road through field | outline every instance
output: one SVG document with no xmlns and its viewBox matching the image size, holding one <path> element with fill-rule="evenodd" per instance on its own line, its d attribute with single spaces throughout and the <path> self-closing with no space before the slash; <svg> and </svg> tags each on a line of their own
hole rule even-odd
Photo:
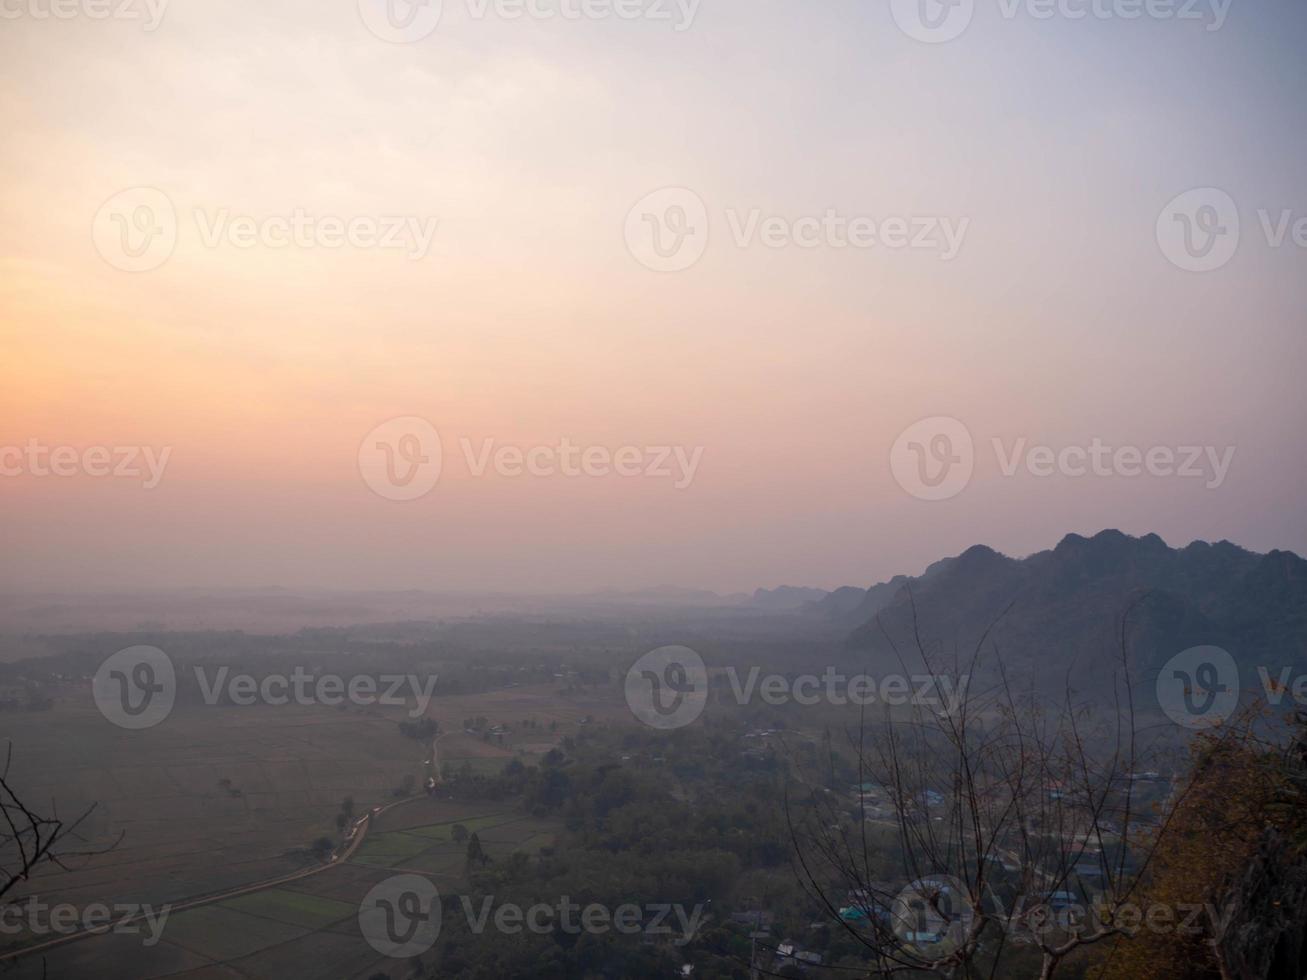
<svg viewBox="0 0 1307 980">
<path fill-rule="evenodd" d="M 348 861 L 362 844 L 375 819 L 397 807 L 426 798 L 424 794 L 373 808 L 355 823 L 353 831 L 341 850 L 333 854 L 327 863 L 288 874 L 242 886 L 222 892 L 166 905 L 170 914 L 199 907 L 296 882 L 325 872 Z M 117 928 L 146 921 L 146 914 L 140 913 L 90 929 L 84 929 L 25 947 L 0 954 L 1 963 L 97 935 L 105 934 Z M 433 775 L 438 775 L 437 742 L 441 736 L 437 735 L 433 741 L 431 762 Z"/>
</svg>

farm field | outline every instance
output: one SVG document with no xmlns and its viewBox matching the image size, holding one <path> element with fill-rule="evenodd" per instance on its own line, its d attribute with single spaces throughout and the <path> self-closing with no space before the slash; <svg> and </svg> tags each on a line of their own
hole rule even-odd
<svg viewBox="0 0 1307 980">
<path fill-rule="evenodd" d="M 67 696 L 50 711 L 0 714 L 0 736 L 14 747 L 9 781 L 26 799 L 53 799 L 62 818 L 97 804 L 78 849 L 110 849 L 60 868 L 50 865 L 11 893 L 11 900 L 86 905 L 139 903 L 155 909 L 319 866 L 306 849 L 315 838 L 342 839 L 334 822 L 344 798 L 353 797 L 356 816 L 395 801 L 395 789 L 410 775 L 421 784 L 433 746 L 401 735 L 397 723 L 409 717 L 402 708 L 177 705 L 163 724 L 134 732 L 108 724 L 89 699 Z M 558 826 L 495 806 L 417 797 L 382 813 L 350 860 L 277 887 L 170 914 L 157 941 L 147 944 L 148 934 L 95 936 L 1 965 L 17 978 L 92 974 L 107 978 L 180 976 L 199 980 L 283 975 L 366 978 L 391 966 L 362 940 L 356 921 L 358 903 L 373 885 L 395 873 L 427 874 L 444 893 L 457 893 L 465 865 L 466 844 L 454 840 L 453 826 L 460 823 L 480 836 L 485 852 L 496 861 L 520 850 L 531 854 L 554 841 Z M 562 698 L 551 685 L 433 700 L 429 713 L 444 729 L 436 751 L 439 766 L 494 772 L 515 757 L 531 762 L 586 724 L 630 718 L 612 697 Z M 0 953 L 44 938 L 25 931 L 0 937 Z M 465 717 L 509 729 L 501 737 L 463 731 Z"/>
<path fill-rule="evenodd" d="M 365 942 L 356 923 L 359 904 L 373 886 L 393 874 L 416 871 L 429 875 L 443 894 L 458 894 L 466 847 L 454 843 L 450 832 L 456 822 L 479 834 L 488 854 L 499 860 L 518 850 L 532 853 L 552 842 L 559 828 L 556 823 L 523 816 L 494 807 L 466 805 L 422 798 L 399 806 L 383 816 L 354 859 L 307 879 L 175 913 L 166 918 L 157 943 L 146 947 L 141 936 L 104 935 L 50 950 L 43 965 L 38 957 L 21 959 L 8 974 L 19 980 L 49 976 L 94 976 L 117 980 L 175 977 L 190 980 L 218 980 L 289 975 L 311 978 L 365 978 L 391 971 L 398 978 L 408 962 L 381 956 Z"/>
<path fill-rule="evenodd" d="M 156 906 L 297 870 L 309 861 L 306 848 L 316 837 L 336 835 L 335 817 L 345 796 L 353 796 L 358 810 L 388 800 L 405 776 L 422 777 L 425 746 L 399 735 L 395 717 L 376 709 L 343 711 L 314 706 L 178 707 L 163 724 L 145 731 L 127 731 L 108 724 L 92 705 L 62 702 L 53 711 L 0 715 L 0 737 L 14 747 L 9 782 L 23 799 L 53 801 L 60 817 L 69 820 L 95 802 L 91 818 L 81 828 L 76 850 L 98 850 L 118 841 L 108 852 L 69 861 L 66 870 L 48 864 L 10 896 L 18 902 L 33 894 L 48 902 L 148 902 Z M 5 936 L 5 946 L 25 939 Z"/>
<path fill-rule="evenodd" d="M 453 830 L 458 823 L 479 837 L 484 851 L 493 860 L 504 859 L 516 851 L 534 854 L 551 843 L 558 828 L 556 824 L 500 809 L 456 808 L 438 801 L 424 801 L 389 812 L 377 825 L 351 863 L 390 870 L 395 873 L 414 872 L 428 875 L 441 890 L 456 889 L 461 882 L 466 853 L 466 844 L 455 840 Z"/>
</svg>

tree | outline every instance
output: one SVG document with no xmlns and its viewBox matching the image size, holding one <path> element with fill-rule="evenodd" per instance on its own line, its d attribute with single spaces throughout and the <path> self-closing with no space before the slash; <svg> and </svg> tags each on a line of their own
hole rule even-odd
<svg viewBox="0 0 1307 980">
<path fill-rule="evenodd" d="M 7 748 L 4 765 L 0 772 L 0 896 L 6 895 L 18 882 L 26 880 L 44 863 L 66 870 L 71 859 L 88 858 L 112 850 L 123 838 L 123 834 L 106 847 L 80 850 L 74 842 L 89 843 L 84 835 L 87 822 L 97 807 L 93 804 L 69 822 L 62 821 L 52 803 L 51 815 L 47 816 L 34 811 L 20 797 L 9 782 L 12 748 L 12 743 Z"/>
<path fill-rule="evenodd" d="M 1145 761 L 1138 740 L 1127 641 L 1133 603 L 1120 620 L 1118 661 L 1112 676 L 1113 711 L 1100 720 L 1067 689 L 1050 710 L 1034 690 L 1018 693 L 990 636 L 998 620 L 987 629 L 969 655 L 946 664 L 927 652 L 912 604 L 911 643 L 916 656 L 932 676 L 952 676 L 960 697 L 945 710 L 915 702 L 905 714 L 886 711 L 881 730 L 871 738 L 864 708 L 856 730 L 846 733 L 860 791 L 853 820 L 847 819 L 844 797 L 818 782 L 799 801 L 786 800 L 787 820 L 800 881 L 834 921 L 869 952 L 880 975 L 923 971 L 946 977 L 991 975 L 1014 936 L 1038 954 L 1028 974 L 1047 980 L 1075 952 L 1124 934 L 1121 912 L 1132 902 L 1153 849 L 1167 827 L 1142 814 L 1135 777 Z M 877 790 L 900 861 L 900 881 L 885 883 L 866 788 Z M 894 638 L 885 633 L 905 673 L 909 672 Z M 1069 909 L 1093 910 L 1076 918 Z M 1010 962 L 1000 975 L 1013 976 Z"/>
<path fill-rule="evenodd" d="M 1120 943 L 1111 950 L 1100 976 L 1105 980 L 1217 980 L 1228 977 L 1251 978 L 1302 977 L 1307 970 L 1307 814 L 1303 797 L 1307 782 L 1307 717 L 1299 712 L 1285 736 L 1280 736 L 1255 704 L 1219 731 L 1202 733 L 1193 747 L 1188 791 L 1160 845 L 1142 894 L 1145 904 L 1172 908 L 1201 903 L 1203 912 L 1191 929 L 1143 930 L 1131 943 Z"/>
<path fill-rule="evenodd" d="M 485 853 L 481 843 L 479 837 L 476 833 L 472 833 L 468 841 L 466 852 L 466 862 L 469 868 L 475 866 L 484 866 L 489 863 L 490 859 Z"/>
</svg>

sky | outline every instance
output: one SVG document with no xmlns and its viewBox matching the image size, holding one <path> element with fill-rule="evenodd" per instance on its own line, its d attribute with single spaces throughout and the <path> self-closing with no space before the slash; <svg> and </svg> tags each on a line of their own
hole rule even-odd
<svg viewBox="0 0 1307 980">
<path fill-rule="evenodd" d="M 386 0 L 0 0 L 0 588 L 13 592 L 246 587 L 550 592 L 671 585 L 732 591 L 779 585 L 867 585 L 982 543 L 1019 556 L 1104 528 L 1307 552 L 1304 475 L 1307 225 L 1305 7 L 1297 0 L 832 0 L 816 4 L 767 0 L 449 0 L 424 7 Z"/>
</svg>

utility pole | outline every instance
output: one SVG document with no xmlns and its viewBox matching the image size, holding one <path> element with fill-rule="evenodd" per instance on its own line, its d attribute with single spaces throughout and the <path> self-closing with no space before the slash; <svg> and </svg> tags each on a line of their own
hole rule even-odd
<svg viewBox="0 0 1307 980">
<path fill-rule="evenodd" d="M 757 963 L 757 941 L 761 938 L 770 938 L 770 934 L 761 928 L 762 904 L 760 898 L 755 896 L 754 901 L 755 907 L 754 916 L 755 920 L 753 929 L 750 934 L 751 942 L 750 971 L 750 980 L 760 980 L 760 974 Z"/>
</svg>

